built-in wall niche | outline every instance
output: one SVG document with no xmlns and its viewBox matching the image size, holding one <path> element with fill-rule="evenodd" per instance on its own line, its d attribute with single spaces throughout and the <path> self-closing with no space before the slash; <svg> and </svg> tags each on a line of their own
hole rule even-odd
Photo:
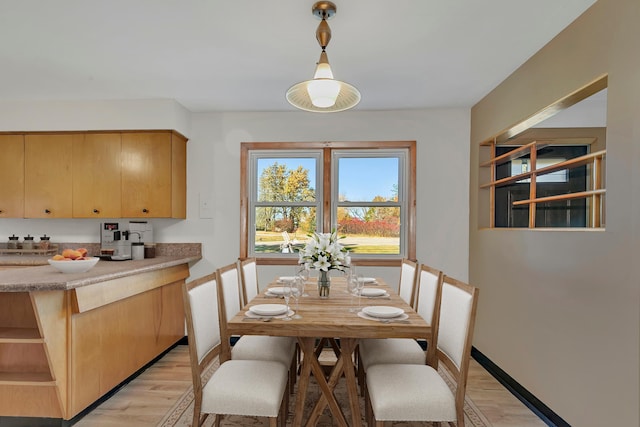
<svg viewBox="0 0 640 427">
<path fill-rule="evenodd" d="M 480 149 L 480 162 L 479 225 L 485 228 L 510 228 L 551 229 L 566 228 L 603 229 L 606 223 L 605 208 L 606 182 L 606 119 L 607 77 L 604 76 L 570 94 L 491 139 L 482 143 Z"/>
</svg>

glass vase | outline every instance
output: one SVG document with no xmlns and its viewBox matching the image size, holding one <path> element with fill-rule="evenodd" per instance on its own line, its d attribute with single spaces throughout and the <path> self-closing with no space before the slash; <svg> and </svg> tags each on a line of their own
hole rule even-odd
<svg viewBox="0 0 640 427">
<path fill-rule="evenodd" d="M 318 290 L 320 298 L 324 299 L 329 298 L 330 290 L 330 285 L 331 285 L 328 271 L 319 270 L 318 286 Z"/>
</svg>

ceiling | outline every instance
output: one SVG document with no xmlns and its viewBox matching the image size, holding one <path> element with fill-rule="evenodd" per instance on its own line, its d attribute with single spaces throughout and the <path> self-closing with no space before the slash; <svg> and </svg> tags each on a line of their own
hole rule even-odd
<svg viewBox="0 0 640 427">
<path fill-rule="evenodd" d="M 284 94 L 292 84 L 312 78 L 320 50 L 314 35 L 319 21 L 310 13 L 314 0 L 279 0 L 275 1 L 225 0 L 0 0 L 0 102 L 43 100 L 174 99 L 192 112 L 229 111 L 293 111 Z M 333 37 L 326 50 L 336 79 L 355 85 L 363 95 L 357 110 L 419 109 L 437 107 L 471 107 L 590 6 L 596 0 L 396 0 L 387 2 L 367 0 L 334 0 L 338 12 L 329 22 Z"/>
</svg>

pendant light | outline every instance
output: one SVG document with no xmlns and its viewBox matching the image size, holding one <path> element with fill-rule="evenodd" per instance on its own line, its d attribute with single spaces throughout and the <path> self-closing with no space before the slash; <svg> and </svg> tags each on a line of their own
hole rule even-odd
<svg viewBox="0 0 640 427">
<path fill-rule="evenodd" d="M 361 98 L 360 92 L 353 86 L 347 83 L 334 79 L 327 55 L 326 48 L 331 38 L 331 32 L 327 20 L 333 17 L 337 11 L 334 3 L 327 1 L 318 1 L 312 7 L 313 14 L 321 20 L 316 31 L 316 37 L 322 50 L 318 61 L 313 79 L 298 83 L 289 88 L 286 94 L 287 101 L 295 107 L 306 111 L 327 113 L 347 110 L 357 105 Z"/>
</svg>

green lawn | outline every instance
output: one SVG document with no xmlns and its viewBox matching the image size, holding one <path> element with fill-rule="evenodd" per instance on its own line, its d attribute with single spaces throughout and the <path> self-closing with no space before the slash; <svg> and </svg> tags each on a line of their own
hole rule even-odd
<svg viewBox="0 0 640 427">
<path fill-rule="evenodd" d="M 343 239 L 342 243 L 352 247 L 351 252 L 355 254 L 386 254 L 393 255 L 399 253 L 398 239 L 392 238 L 382 238 L 367 236 L 362 236 L 350 235 Z M 281 233 L 277 232 L 257 232 L 255 245 L 256 253 L 281 253 L 281 246 L 284 242 Z M 290 238 L 298 240 L 301 243 L 294 245 L 294 251 L 303 247 L 303 242 L 307 239 L 307 235 L 296 234 L 290 233 Z"/>
</svg>

